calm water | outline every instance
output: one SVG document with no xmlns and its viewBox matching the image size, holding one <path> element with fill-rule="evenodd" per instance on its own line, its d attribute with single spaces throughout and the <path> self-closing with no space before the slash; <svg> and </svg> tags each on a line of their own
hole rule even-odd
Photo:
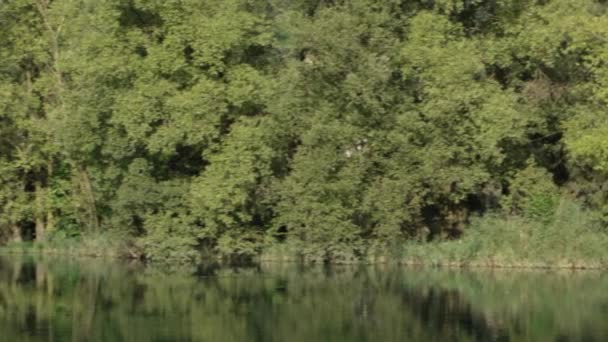
<svg viewBox="0 0 608 342">
<path fill-rule="evenodd" d="M 601 341 L 608 341 L 608 276 L 598 272 L 449 271 L 378 267 L 333 267 L 264 266 L 241 268 L 202 267 L 174 270 L 153 268 L 140 265 L 88 259 L 37 259 L 14 256 L 0 256 L 0 341 L 305 341 Z"/>
</svg>

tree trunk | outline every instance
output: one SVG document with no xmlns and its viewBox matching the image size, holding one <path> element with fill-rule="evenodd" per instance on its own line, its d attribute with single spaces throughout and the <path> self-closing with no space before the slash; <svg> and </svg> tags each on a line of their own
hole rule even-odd
<svg viewBox="0 0 608 342">
<path fill-rule="evenodd" d="M 47 205 L 46 226 L 46 228 L 47 232 L 51 232 L 54 228 L 55 224 L 55 220 L 53 211 L 53 207 L 49 205 Z M 47 172 L 47 179 L 49 180 L 47 186 L 50 189 L 51 186 L 50 181 L 53 175 L 53 165 L 52 161 L 48 161 Z"/>
<path fill-rule="evenodd" d="M 78 169 L 79 175 L 80 188 L 82 194 L 84 207 L 88 218 L 86 223 L 89 229 L 95 232 L 99 232 L 99 222 L 97 214 L 96 203 L 92 186 L 90 178 L 88 172 L 84 166 L 80 166 Z"/>
<path fill-rule="evenodd" d="M 35 184 L 35 240 L 38 242 L 43 241 L 46 231 L 45 223 L 44 196 L 44 190 L 41 185 L 40 181 L 36 181 Z"/>
<path fill-rule="evenodd" d="M 11 241 L 14 242 L 22 242 L 22 238 L 20 228 L 17 224 L 13 223 L 11 225 L 10 223 L 11 235 Z"/>
</svg>

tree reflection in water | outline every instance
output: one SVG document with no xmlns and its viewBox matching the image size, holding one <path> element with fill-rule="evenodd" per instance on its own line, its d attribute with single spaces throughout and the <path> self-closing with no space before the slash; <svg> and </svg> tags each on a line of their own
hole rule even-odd
<svg viewBox="0 0 608 342">
<path fill-rule="evenodd" d="M 604 323 L 608 313 L 608 277 L 596 272 L 563 273 L 543 272 L 421 270 L 385 267 L 307 267 L 295 265 L 242 267 L 201 266 L 185 269 L 165 269 L 91 259 L 38 258 L 19 256 L 2 256 L 0 260 L 0 336 L 2 341 L 361 341 L 515 341 L 574 340 L 599 341 L 608 335 L 608 327 Z"/>
</svg>

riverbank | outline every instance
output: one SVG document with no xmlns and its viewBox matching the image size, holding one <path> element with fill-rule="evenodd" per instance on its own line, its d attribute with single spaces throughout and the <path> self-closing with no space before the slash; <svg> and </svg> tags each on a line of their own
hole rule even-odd
<svg viewBox="0 0 608 342">
<path fill-rule="evenodd" d="M 276 253 L 277 248 L 285 250 L 284 246 L 275 246 L 257 256 L 245 259 L 249 262 L 267 264 L 319 264 L 323 263 L 337 265 L 396 265 L 428 268 L 481 269 L 543 269 L 566 270 L 603 270 L 608 269 L 608 258 L 601 256 L 597 258 L 570 256 L 560 253 L 542 256 L 536 258 L 515 256 L 517 251 L 512 250 L 511 254 L 498 251 L 491 253 L 486 250 L 480 250 L 477 254 L 465 255 L 467 241 L 454 241 L 435 243 L 412 243 L 404 245 L 402 255 L 398 256 L 387 254 L 371 254 L 352 259 L 330 260 L 313 260 L 303 257 L 295 252 L 280 254 Z M 68 256 L 75 257 L 106 258 L 122 260 L 144 260 L 146 259 L 123 247 L 87 244 L 93 248 L 82 247 L 74 242 L 62 245 L 22 243 L 9 245 L 0 247 L 0 253 L 11 254 Z M 226 258 L 207 256 L 206 258 L 194 259 L 187 263 L 194 264 L 201 262 L 235 262 Z M 153 263 L 184 265 L 184 261 L 166 260 L 149 261 Z"/>
<path fill-rule="evenodd" d="M 541 220 L 502 214 L 489 214 L 483 217 L 473 218 L 460 239 L 425 242 L 410 240 L 383 246 L 371 246 L 360 251 L 360 255 L 344 254 L 342 258 L 329 260 L 333 263 L 397 264 L 438 267 L 477 268 L 584 269 L 608 269 L 608 233 L 604 224 L 591 213 L 575 205 L 565 204 L 549 218 Z M 283 244 L 266 249 L 259 258 L 264 261 L 277 262 L 304 260 L 313 262 L 328 261 L 313 254 L 311 259 L 300 253 L 297 247 Z"/>
<path fill-rule="evenodd" d="M 586 212 L 578 210 L 564 210 L 550 222 L 545 222 L 517 217 L 489 216 L 473 220 L 469 229 L 460 240 L 456 240 L 422 244 L 411 244 L 403 248 L 402 259 L 409 263 L 445 266 L 511 268 L 561 268 L 584 269 L 608 269 L 608 235 L 604 227 Z"/>
<path fill-rule="evenodd" d="M 473 260 L 461 260 L 434 258 L 430 261 L 418 257 L 406 258 L 395 258 L 388 256 L 370 256 L 359 259 L 346 261 L 328 261 L 327 264 L 340 265 L 397 265 L 428 268 L 477 269 L 536 269 L 573 270 L 608 270 L 608 260 L 604 259 L 598 260 L 574 260 L 565 258 L 559 259 L 534 260 L 530 259 L 503 259 L 499 257 Z M 77 248 L 69 249 L 52 248 L 27 244 L 4 246 L 0 247 L 0 253 L 9 254 L 66 256 L 89 258 L 108 258 L 122 260 L 140 260 L 139 258 L 133 257 L 122 251 L 111 251 L 85 250 Z M 284 256 L 274 256 L 262 255 L 248 259 L 248 262 L 268 264 L 294 264 L 298 263 L 309 264 L 320 263 L 308 261 L 300 257 Z M 222 262 L 221 258 L 214 258 L 212 262 Z M 198 261 L 210 261 L 203 259 L 191 261 L 194 263 Z M 174 262 L 168 261 L 163 263 L 173 264 Z"/>
<path fill-rule="evenodd" d="M 103 234 L 94 234 L 71 238 L 63 237 L 58 238 L 56 237 L 39 242 L 34 242 L 30 241 L 24 242 L 12 242 L 0 247 L 1 252 L 13 254 L 30 254 L 53 255 L 58 255 L 82 257 L 106 257 L 120 259 L 131 259 L 140 258 L 134 252 L 130 242 L 123 237 L 112 234 L 105 233 Z"/>
<path fill-rule="evenodd" d="M 419 258 L 397 258 L 382 256 L 372 256 L 356 260 L 342 261 L 327 261 L 326 264 L 341 265 L 395 265 L 428 268 L 465 269 L 501 269 L 576 270 L 608 270 L 608 260 L 604 259 L 598 260 L 575 260 L 564 258 L 560 259 L 538 260 L 525 259 L 517 260 L 502 259 L 498 257 L 485 259 L 471 260 L 459 260 L 434 258 L 433 260 L 426 260 Z M 64 256 L 90 258 L 109 258 L 119 260 L 141 260 L 140 258 L 132 257 L 123 252 L 94 251 L 79 249 L 67 249 L 49 248 L 25 244 L 18 246 L 0 246 L 0 253 L 7 254 Z M 269 257 L 264 255 L 248 259 L 248 263 L 277 264 L 319 264 L 319 262 L 312 262 L 304 259 L 287 256 L 277 257 Z M 192 261 L 192 263 L 201 262 L 209 262 L 209 260 L 201 259 Z M 215 258 L 211 262 L 221 262 L 226 260 Z M 165 264 L 174 264 L 170 261 L 160 263 Z M 179 266 L 184 263 L 174 263 Z"/>
<path fill-rule="evenodd" d="M 603 224 L 589 213 L 575 206 L 565 206 L 549 220 L 538 220 L 516 216 L 495 215 L 473 218 L 461 238 L 454 240 L 443 240 L 427 242 L 411 239 L 389 244 L 352 247 L 346 246 L 342 251 L 329 253 L 321 247 L 288 240 L 284 242 L 268 241 L 257 254 L 237 257 L 226 256 L 209 250 L 204 252 L 199 249 L 188 251 L 171 250 L 164 258 L 152 258 L 147 255 L 145 248 L 139 246 L 134 238 L 109 232 L 72 238 L 53 236 L 40 243 L 14 243 L 1 247 L 1 251 L 12 253 L 45 254 L 146 260 L 168 264 L 180 264 L 204 262 L 240 261 L 244 260 L 262 263 L 307 263 L 352 264 L 390 264 L 435 267 L 464 268 L 595 269 L 608 269 L 608 234 Z M 171 257 L 176 255 L 189 257 Z"/>
</svg>

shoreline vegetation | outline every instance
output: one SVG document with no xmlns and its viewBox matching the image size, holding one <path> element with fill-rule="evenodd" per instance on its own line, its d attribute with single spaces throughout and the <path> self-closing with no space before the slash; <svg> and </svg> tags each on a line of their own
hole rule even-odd
<svg viewBox="0 0 608 342">
<path fill-rule="evenodd" d="M 525 270 L 570 270 L 574 271 L 595 270 L 608 270 L 608 259 L 593 259 L 581 260 L 562 257 L 553 259 L 544 257 L 539 259 L 512 259 L 499 256 L 493 256 L 482 259 L 461 260 L 443 259 L 440 254 L 435 254 L 425 251 L 424 256 L 433 255 L 433 260 L 425 260 L 420 254 L 410 258 L 401 258 L 383 255 L 365 256 L 359 259 L 344 261 L 325 261 L 321 264 L 336 266 L 361 265 L 375 266 L 386 265 L 431 268 L 456 269 Z M 107 258 L 118 260 L 145 261 L 124 250 L 105 251 L 95 251 L 85 250 L 79 247 L 70 248 L 41 245 L 37 246 L 21 243 L 0 246 L 0 254 L 12 255 L 50 256 L 88 258 Z M 270 252 L 264 252 L 259 256 L 250 258 L 246 260 L 228 261 L 228 264 L 239 265 L 274 264 L 289 264 L 318 265 L 319 262 L 309 261 L 291 254 L 276 254 L 273 247 Z M 191 259 L 187 263 L 179 262 L 173 262 L 169 260 L 145 263 L 149 265 L 166 265 L 181 266 L 196 265 L 197 259 Z M 217 259 L 213 260 L 198 260 L 198 262 L 215 262 L 222 263 L 226 260 Z M 418 248 L 425 248 L 429 246 L 419 245 L 411 247 Z M 440 245 L 430 247 L 440 249 Z"/>
<path fill-rule="evenodd" d="M 571 203 L 565 203 L 550 223 L 510 216 L 490 215 L 474 219 L 463 236 L 458 239 L 435 242 L 407 241 L 398 246 L 380 248 L 369 247 L 364 253 L 336 260 L 324 258 L 306 258 L 297 245 L 286 243 L 275 243 L 262 249 L 259 254 L 245 258 L 222 259 L 212 253 L 202 254 L 195 258 L 180 260 L 163 260 L 159 262 L 180 263 L 213 262 L 293 263 L 316 264 L 323 263 L 343 265 L 365 264 L 376 265 L 380 264 L 448 268 L 532 269 L 546 269 L 597 270 L 608 269 L 608 257 L 605 252 L 608 247 L 608 238 L 594 222 L 592 216 Z M 126 239 L 107 235 L 100 235 L 93 237 L 84 236 L 79 239 L 67 239 L 46 241 L 40 244 L 28 243 L 13 243 L 0 248 L 0 252 L 87 257 L 108 257 L 120 259 L 134 259 L 142 261 L 144 256 L 135 251 L 133 245 L 121 243 Z M 565 229 L 569 230 L 570 236 L 564 234 Z"/>
<path fill-rule="evenodd" d="M 0 2 L 0 244 L 9 250 L 120 257 L 179 264 L 207 260 L 294 260 L 309 263 L 404 263 L 434 265 L 607 268 L 608 255 L 608 39 L 608 1 L 591 0 L 506 0 L 502 1 L 430 0 L 267 0 L 146 1 L 14 0 Z"/>
</svg>

